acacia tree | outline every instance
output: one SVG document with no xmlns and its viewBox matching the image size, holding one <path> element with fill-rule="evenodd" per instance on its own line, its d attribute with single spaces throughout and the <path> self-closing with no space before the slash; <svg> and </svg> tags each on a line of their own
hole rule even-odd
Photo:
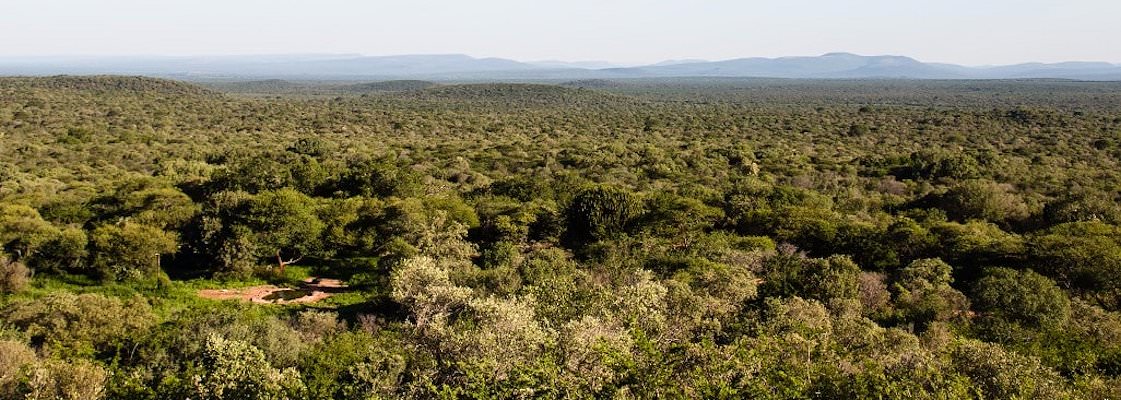
<svg viewBox="0 0 1121 400">
<path fill-rule="evenodd" d="M 32 256 L 39 247 L 55 238 L 59 235 L 59 230 L 49 222 L 43 220 L 38 211 L 28 206 L 4 204 L 0 206 L 0 245 L 15 255 L 17 259 Z"/>
<path fill-rule="evenodd" d="M 710 206 L 699 200 L 672 194 L 659 193 L 646 200 L 648 211 L 641 219 L 642 228 L 657 236 L 677 238 L 681 246 L 686 247 L 690 244 L 693 237 L 712 227 L 723 215 L 722 210 Z"/>
<path fill-rule="evenodd" d="M 252 232 L 256 249 L 261 257 L 275 257 L 279 273 L 283 274 L 286 266 L 299 262 L 303 258 L 320 250 L 320 236 L 324 228 L 323 222 L 317 217 L 315 201 L 302 193 L 289 189 L 262 192 L 250 201 L 245 221 Z"/>
<path fill-rule="evenodd" d="M 159 257 L 164 254 L 176 253 L 178 246 L 177 236 L 152 226 L 127 221 L 120 224 L 107 224 L 97 228 L 91 234 L 92 253 L 94 266 L 105 276 L 116 278 L 134 277 L 156 273 L 160 268 Z"/>
<path fill-rule="evenodd" d="M 1029 270 L 1018 271 L 1006 268 L 992 268 L 975 284 L 972 297 L 974 307 L 981 315 L 980 319 L 983 331 L 992 339 L 1003 341 L 1009 341 L 1022 336 L 1030 336 L 1031 331 L 1043 331 L 1060 328 L 1070 319 L 1071 307 L 1068 297 L 1051 279 Z"/>
<path fill-rule="evenodd" d="M 952 267 L 938 258 L 915 260 L 898 272 L 891 290 L 895 293 L 895 300 L 901 319 L 915 323 L 922 331 L 933 322 L 942 322 L 962 318 L 968 309 L 968 298 L 950 285 L 954 281 Z"/>
<path fill-rule="evenodd" d="M 854 299 L 858 297 L 860 269 L 849 257 L 836 255 L 826 258 L 808 258 L 802 253 L 798 253 L 791 245 L 781 245 L 778 253 L 766 260 L 763 264 L 762 270 L 764 274 L 761 292 L 768 296 L 779 297 L 789 297 L 794 296 L 816 300 L 826 303 L 836 299 Z"/>
<path fill-rule="evenodd" d="M 149 178 L 125 181 L 110 194 L 94 199 L 91 208 L 98 213 L 100 220 L 107 221 L 125 218 L 151 226 L 167 230 L 180 230 L 197 212 L 198 208 L 191 198 L 177 188 L 162 180 Z"/>
<path fill-rule="evenodd" d="M 951 219 L 962 221 L 977 219 L 993 222 L 1006 227 L 1011 224 L 1024 220 L 1031 215 L 1032 210 L 1020 195 L 1014 191 L 1010 185 L 1004 185 L 986 180 L 968 180 L 952 187 L 940 198 L 940 205 Z"/>
<path fill-rule="evenodd" d="M 1061 224 L 1036 233 L 1028 238 L 1028 265 L 1034 270 L 1054 280 L 1062 287 L 1111 311 L 1121 310 L 1121 227 L 1094 221 Z"/>
</svg>

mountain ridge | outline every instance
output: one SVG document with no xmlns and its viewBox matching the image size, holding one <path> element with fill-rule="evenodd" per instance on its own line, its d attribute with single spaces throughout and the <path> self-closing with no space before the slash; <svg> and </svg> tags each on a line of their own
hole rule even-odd
<svg viewBox="0 0 1121 400">
<path fill-rule="evenodd" d="M 425 54 L 382 56 L 367 56 L 352 54 L 272 55 L 254 56 L 208 56 L 28 57 L 0 57 L 0 75 L 80 75 L 125 74 L 181 78 L 224 77 L 266 79 L 286 78 L 329 79 L 377 78 L 438 80 L 475 79 L 511 80 L 524 79 L 560 79 L 565 80 L 668 77 L 743 77 L 809 79 L 1040 79 L 1121 80 L 1121 65 L 1102 62 L 1073 61 L 1054 63 L 1030 62 L 1010 65 L 976 66 L 923 62 L 910 57 L 895 55 L 866 56 L 843 52 L 831 52 L 819 56 L 751 57 L 712 61 L 690 59 L 670 60 L 643 66 L 615 67 L 605 62 L 568 62 L 564 61 L 524 62 L 499 57 L 474 57 L 462 54 Z"/>
</svg>

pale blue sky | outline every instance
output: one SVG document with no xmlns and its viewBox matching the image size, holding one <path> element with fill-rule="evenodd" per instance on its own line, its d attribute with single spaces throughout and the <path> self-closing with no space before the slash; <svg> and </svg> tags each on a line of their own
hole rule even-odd
<svg viewBox="0 0 1121 400">
<path fill-rule="evenodd" d="M 1075 60 L 1121 62 L 1121 0 L 698 0 L 688 1 L 640 0 L 474 1 L 430 0 L 394 1 L 312 0 L 0 0 L 0 55 L 193 55 L 311 53 L 357 53 L 369 55 L 455 53 L 529 60 L 605 60 L 624 63 L 644 63 L 683 58 L 723 59 L 752 56 L 816 55 L 837 50 L 869 55 L 888 54 L 907 55 L 926 61 L 974 65 Z"/>
</svg>

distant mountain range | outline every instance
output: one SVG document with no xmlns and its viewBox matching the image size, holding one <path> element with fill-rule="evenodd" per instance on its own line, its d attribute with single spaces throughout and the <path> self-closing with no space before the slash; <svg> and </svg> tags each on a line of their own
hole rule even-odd
<svg viewBox="0 0 1121 400">
<path fill-rule="evenodd" d="M 464 55 L 404 55 L 400 56 L 308 55 L 178 57 L 0 57 L 0 75 L 58 75 L 121 74 L 180 78 L 327 79 L 525 80 L 532 79 L 563 79 L 567 80 L 678 77 L 746 77 L 824 79 L 1036 79 L 1121 80 L 1121 65 L 1101 62 L 1030 63 L 1004 66 L 976 67 L 924 62 L 901 56 L 864 56 L 847 53 L 831 53 L 813 57 L 747 58 L 718 61 L 690 60 L 673 60 L 640 67 L 617 67 L 602 61 L 567 62 L 563 61 L 522 62 L 500 58 L 477 58 Z"/>
</svg>

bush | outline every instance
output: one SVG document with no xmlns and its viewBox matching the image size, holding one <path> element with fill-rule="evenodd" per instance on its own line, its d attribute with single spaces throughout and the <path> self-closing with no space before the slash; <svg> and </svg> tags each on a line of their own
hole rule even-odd
<svg viewBox="0 0 1121 400">
<path fill-rule="evenodd" d="M 1074 222 L 1055 226 L 1032 236 L 1029 242 L 1029 266 L 1079 293 L 1086 294 L 1108 309 L 1116 310 L 1121 308 L 1121 228 L 1099 222 Z"/>
<path fill-rule="evenodd" d="M 6 339 L 0 339 L 0 398 L 5 399 L 14 399 L 19 398 L 20 385 L 20 379 L 29 366 L 32 366 L 37 360 L 35 352 L 25 344 L 18 341 Z"/>
<path fill-rule="evenodd" d="M 59 229 L 43 219 L 37 210 L 28 206 L 8 204 L 0 204 L 0 245 L 2 250 L 21 257 L 33 257 L 40 246 L 56 238 L 59 233 Z"/>
<path fill-rule="evenodd" d="M 950 218 L 960 221 L 965 221 L 976 219 L 1002 224 L 1006 226 L 1023 221 L 1032 213 L 1029 207 L 1017 193 L 1013 192 L 1011 186 L 998 184 L 994 182 L 985 180 L 969 180 L 951 188 L 941 199 L 941 207 Z"/>
<path fill-rule="evenodd" d="M 308 389 L 309 398 L 323 399 L 340 398 L 354 399 L 377 398 L 391 398 L 403 388 L 402 376 L 406 369 L 405 346 L 388 335 L 381 335 L 374 332 L 347 332 L 329 338 L 309 351 L 301 362 L 301 371 Z"/>
<path fill-rule="evenodd" d="M 31 271 L 20 262 L 11 260 L 7 255 L 0 254 L 0 293 L 5 294 L 9 294 L 16 293 L 23 290 L 30 281 Z"/>
<path fill-rule="evenodd" d="M 312 342 L 317 342 L 336 334 L 345 331 L 347 327 L 345 321 L 339 321 L 337 313 L 325 311 L 306 310 L 298 313 L 292 322 L 295 330 L 301 333 L 305 340 Z"/>
<path fill-rule="evenodd" d="M 536 319 L 532 298 L 503 300 L 492 298 L 470 300 L 468 307 L 473 329 L 468 329 L 456 336 L 457 357 L 462 368 L 473 369 L 488 382 L 502 381 L 512 378 L 512 374 L 519 368 L 524 368 L 538 362 L 547 344 L 552 343 L 554 339 L 551 331 L 544 329 Z"/>
<path fill-rule="evenodd" d="M 1116 200 L 1109 198 L 1104 194 L 1086 194 L 1066 196 L 1049 203 L 1044 207 L 1043 214 L 1044 220 L 1050 224 L 1058 224 L 1074 222 L 1099 221 L 1112 224 L 1121 224 L 1121 207 Z"/>
<path fill-rule="evenodd" d="M 392 273 L 392 298 L 409 309 L 413 317 L 413 322 L 418 330 L 425 330 L 429 325 L 442 326 L 453 310 L 466 304 L 472 293 L 472 289 L 453 285 L 447 270 L 441 267 L 435 259 L 424 257 L 417 257 L 404 260 Z"/>
<path fill-rule="evenodd" d="M 974 157 L 964 154 L 958 154 L 945 151 L 923 150 L 911 154 L 906 171 L 902 171 L 904 177 L 928 179 L 959 179 L 976 178 L 980 173 L 980 165 Z"/>
<path fill-rule="evenodd" d="M 1071 394 L 1059 375 L 1040 364 L 1038 359 L 1007 351 L 995 344 L 967 340 L 957 345 L 951 353 L 952 361 L 955 370 L 971 379 L 972 383 L 984 398 L 1004 399 L 1023 398 L 1046 398 L 1051 399 L 1070 398 Z"/>
<path fill-rule="evenodd" d="M 337 188 L 340 192 L 369 197 L 401 197 L 412 196 L 422 193 L 423 189 L 421 177 L 412 171 L 398 167 L 387 162 L 377 161 L 368 161 L 354 164 L 340 177 Z"/>
<path fill-rule="evenodd" d="M 987 271 L 985 276 L 974 285 L 972 297 L 974 307 L 981 315 L 983 320 L 990 320 L 989 324 L 1009 323 L 1030 329 L 1042 330 L 1055 329 L 1066 324 L 1071 315 L 1071 306 L 1066 294 L 1051 280 L 1030 270 L 1018 271 L 1006 268 L 994 268 Z"/>
<path fill-rule="evenodd" d="M 57 237 L 45 243 L 38 251 L 36 256 L 27 262 L 38 271 L 62 271 L 73 272 L 81 270 L 88 251 L 88 237 L 86 231 L 80 228 L 71 227 L 62 229 Z"/>
<path fill-rule="evenodd" d="M 706 332 L 719 333 L 730 321 L 731 317 L 739 313 L 748 301 L 757 297 L 759 281 L 746 266 L 740 265 L 733 266 L 714 262 L 704 259 L 688 259 L 685 268 L 674 274 L 672 280 L 665 282 L 669 291 L 667 302 L 672 314 L 678 323 L 674 324 L 677 329 L 697 329 Z"/>
<path fill-rule="evenodd" d="M 22 330 L 36 343 L 41 343 L 45 349 L 70 356 L 91 354 L 97 351 L 114 351 L 121 345 L 134 341 L 155 324 L 155 318 L 147 302 L 138 298 L 124 301 L 97 294 L 84 294 L 54 293 L 40 299 L 18 301 L 5 307 L 0 314 L 9 324 Z"/>
<path fill-rule="evenodd" d="M 265 360 L 264 355 L 260 350 L 245 342 L 234 340 L 227 340 L 214 334 L 208 338 L 200 360 L 203 372 L 194 377 L 193 398 L 213 400 L 252 399 L 298 399 L 303 391 L 303 386 L 296 371 L 292 369 L 280 370 L 274 368 Z"/>
<path fill-rule="evenodd" d="M 34 366 L 27 372 L 23 389 L 23 398 L 31 400 L 97 400 L 105 397 L 105 387 L 109 374 L 104 368 L 87 360 L 76 359 L 74 360 L 49 360 Z"/>
<path fill-rule="evenodd" d="M 836 299 L 854 299 L 858 297 L 860 269 L 848 256 L 833 256 L 822 259 L 807 258 L 790 250 L 780 249 L 780 253 L 770 258 L 764 263 L 762 275 L 763 283 L 760 288 L 761 295 L 768 297 L 790 297 L 795 296 L 819 301 L 827 304 Z"/>
<path fill-rule="evenodd" d="M 946 222 L 938 223 L 931 227 L 931 231 L 938 239 L 938 256 L 951 263 L 963 269 L 967 274 L 976 272 L 967 269 L 981 267 L 986 265 L 1001 264 L 1021 257 L 1025 251 L 1024 239 L 1019 235 L 1004 231 L 994 223 L 975 221 L 971 221 L 963 224 L 952 222 Z"/>
<path fill-rule="evenodd" d="M 92 232 L 91 243 L 94 266 L 106 277 L 114 279 L 135 279 L 152 276 L 160 271 L 160 256 L 177 253 L 177 235 L 166 232 L 161 229 L 137 223 L 125 222 L 119 225 L 113 224 L 103 225 Z"/>
<path fill-rule="evenodd" d="M 939 259 L 925 259 L 914 261 L 898 272 L 892 288 L 899 317 L 904 321 L 913 323 L 919 331 L 925 330 L 931 323 L 962 320 L 968 310 L 968 300 L 965 295 L 955 289 L 950 285 L 953 281 L 952 267 Z"/>
</svg>

